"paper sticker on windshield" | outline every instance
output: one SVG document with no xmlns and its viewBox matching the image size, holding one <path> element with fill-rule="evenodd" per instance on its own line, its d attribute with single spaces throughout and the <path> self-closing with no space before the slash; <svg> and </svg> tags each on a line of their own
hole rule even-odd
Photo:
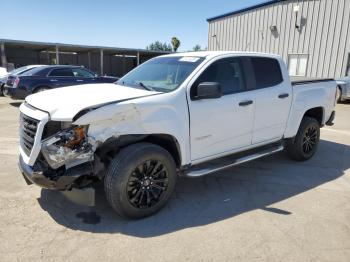
<svg viewBox="0 0 350 262">
<path fill-rule="evenodd" d="M 181 57 L 183 58 L 179 59 L 179 61 L 184 62 L 191 62 L 193 63 L 198 61 L 199 59 L 199 57 Z"/>
</svg>

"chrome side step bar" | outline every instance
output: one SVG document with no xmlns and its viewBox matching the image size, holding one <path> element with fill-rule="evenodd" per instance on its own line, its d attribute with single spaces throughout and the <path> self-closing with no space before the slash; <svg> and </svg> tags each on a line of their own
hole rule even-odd
<svg viewBox="0 0 350 262">
<path fill-rule="evenodd" d="M 247 162 L 263 157 L 279 152 L 285 149 L 283 145 L 279 145 L 268 149 L 245 156 L 240 158 L 234 159 L 234 157 L 231 161 L 221 164 L 215 163 L 211 163 L 209 162 L 205 167 L 201 168 L 199 168 L 195 166 L 189 169 L 185 174 L 185 176 L 190 177 L 198 177 L 210 174 L 218 171 L 238 165 Z"/>
</svg>

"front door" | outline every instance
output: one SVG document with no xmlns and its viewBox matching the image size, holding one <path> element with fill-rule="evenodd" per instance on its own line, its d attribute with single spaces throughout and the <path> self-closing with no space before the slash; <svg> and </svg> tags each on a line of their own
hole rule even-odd
<svg viewBox="0 0 350 262">
<path fill-rule="evenodd" d="M 190 91 L 189 105 L 190 117 L 190 127 L 191 159 L 194 161 L 220 154 L 224 154 L 239 148 L 245 147 L 251 144 L 254 113 L 254 104 L 252 99 L 246 89 L 246 81 L 243 70 L 242 62 L 240 58 L 229 57 L 221 59 L 214 62 L 206 68 L 192 85 Z M 223 93 L 222 97 L 213 99 L 196 99 L 196 89 L 199 84 L 205 82 L 216 82 L 220 84 Z"/>
</svg>

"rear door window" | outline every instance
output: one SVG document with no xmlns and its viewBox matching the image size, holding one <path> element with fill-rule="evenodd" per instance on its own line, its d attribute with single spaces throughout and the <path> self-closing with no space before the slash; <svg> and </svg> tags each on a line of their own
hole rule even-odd
<svg viewBox="0 0 350 262">
<path fill-rule="evenodd" d="M 283 82 L 283 79 L 279 61 L 273 58 L 257 57 L 252 57 L 251 60 L 256 82 L 255 87 L 255 89 L 259 89 L 271 87 L 275 86 Z"/>
<path fill-rule="evenodd" d="M 73 68 L 72 71 L 74 76 L 76 77 L 91 78 L 95 77 L 96 76 L 92 73 L 84 69 L 80 68 Z"/>
<path fill-rule="evenodd" d="M 60 68 L 62 69 L 56 69 L 52 70 L 49 76 L 60 77 L 74 77 L 74 75 L 72 71 L 72 69 L 68 68 L 62 68 L 64 69 Z"/>
</svg>

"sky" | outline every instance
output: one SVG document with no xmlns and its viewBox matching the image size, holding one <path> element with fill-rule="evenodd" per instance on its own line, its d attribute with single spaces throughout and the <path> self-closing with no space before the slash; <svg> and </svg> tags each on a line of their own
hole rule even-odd
<svg viewBox="0 0 350 262">
<path fill-rule="evenodd" d="M 198 43 L 202 48 L 207 47 L 207 39 L 208 27 L 207 18 L 215 16 L 266 1 L 264 0 L 204 0 L 200 1 L 188 0 L 167 1 L 153 0 L 84 0 L 45 0 L 0 0 L 0 9 L 5 11 L 1 12 L 0 29 L 0 38 L 31 41 L 37 41 L 74 44 L 106 46 L 130 48 L 144 48 L 156 40 L 170 43 L 172 37 L 175 36 L 182 42 L 179 51 L 189 51 Z"/>
</svg>

